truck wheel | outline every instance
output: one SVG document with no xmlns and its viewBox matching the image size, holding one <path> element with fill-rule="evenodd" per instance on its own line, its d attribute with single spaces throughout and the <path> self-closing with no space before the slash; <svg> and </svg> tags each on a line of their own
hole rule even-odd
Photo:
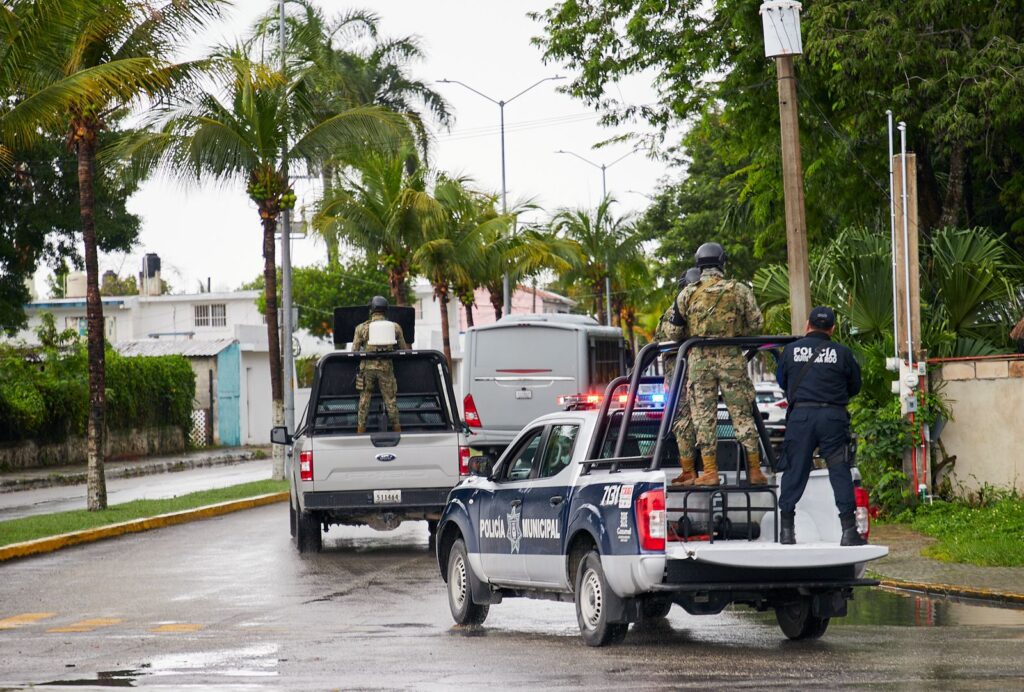
<svg viewBox="0 0 1024 692">
<path fill-rule="evenodd" d="M 307 553 L 320 552 L 322 549 L 322 537 L 319 514 L 298 510 L 296 518 L 296 528 L 295 539 L 297 548 L 299 553 Z"/>
<path fill-rule="evenodd" d="M 466 549 L 463 539 L 459 538 L 454 543 L 449 554 L 447 566 L 447 589 L 449 606 L 454 620 L 458 625 L 471 624 L 480 624 L 485 620 L 490 606 L 474 604 L 472 600 L 470 579 L 471 578 Z"/>
<path fill-rule="evenodd" d="M 816 639 L 821 637 L 827 629 L 830 619 L 812 616 L 810 599 L 802 597 L 799 601 L 775 607 L 778 624 L 783 632 L 789 639 L 794 640 Z"/>
<path fill-rule="evenodd" d="M 599 554 L 592 549 L 579 564 L 575 582 L 575 600 L 577 617 L 584 644 L 597 647 L 612 643 L 619 643 L 625 638 L 629 623 L 613 623 L 609 621 L 607 600 L 612 593 L 604 576 Z"/>
</svg>

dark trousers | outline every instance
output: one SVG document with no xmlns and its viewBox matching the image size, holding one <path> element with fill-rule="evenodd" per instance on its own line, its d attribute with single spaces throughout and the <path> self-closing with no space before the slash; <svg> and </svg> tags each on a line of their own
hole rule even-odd
<svg viewBox="0 0 1024 692">
<path fill-rule="evenodd" d="M 813 464 L 814 449 L 819 448 L 821 457 L 826 461 L 837 508 L 840 514 L 855 511 L 854 487 L 847 452 L 847 446 L 849 434 L 849 419 L 845 409 L 834 407 L 822 408 L 802 407 L 798 404 L 790 414 L 785 434 L 783 450 L 781 492 L 779 502 L 780 512 L 793 512 L 805 489 Z"/>
</svg>

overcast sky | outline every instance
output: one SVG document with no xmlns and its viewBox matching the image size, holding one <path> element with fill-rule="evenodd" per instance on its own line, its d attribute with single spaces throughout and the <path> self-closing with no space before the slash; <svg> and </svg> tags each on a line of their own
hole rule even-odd
<svg viewBox="0 0 1024 692">
<path fill-rule="evenodd" d="M 543 65 L 539 49 L 530 44 L 530 38 L 540 33 L 540 26 L 525 14 L 552 4 L 544 1 L 378 0 L 355 3 L 320 0 L 318 4 L 331 14 L 352 8 L 370 8 L 381 17 L 380 27 L 384 36 L 418 35 L 428 57 L 411 72 L 430 84 L 444 78 L 463 81 L 496 99 L 506 99 L 544 77 L 568 72 L 560 65 Z M 242 181 L 225 188 L 186 187 L 157 175 L 129 200 L 129 209 L 143 218 L 139 242 L 133 253 L 100 256 L 100 272 L 111 269 L 124 276 L 138 273 L 143 253 L 155 252 L 162 258 L 164 275 L 176 292 L 193 291 L 210 276 L 214 289 L 231 290 L 262 272 L 261 230 L 254 204 L 247 199 Z M 593 150 L 591 145 L 620 133 L 597 125 L 598 116 L 581 103 L 555 91 L 558 82 L 547 82 L 506 106 L 506 153 L 509 199 L 534 198 L 546 209 L 595 205 L 601 196 L 601 171 L 571 156 L 555 154 L 558 149 L 571 150 L 597 163 L 610 163 L 631 149 L 626 143 Z M 450 132 L 437 132 L 433 155 L 439 169 L 472 176 L 483 189 L 500 191 L 499 107 L 455 84 L 434 84 L 453 106 L 457 121 Z M 663 164 L 634 153 L 607 170 L 608 190 L 620 200 L 620 211 L 643 209 L 658 179 L 667 172 Z M 244 34 L 271 3 L 265 0 L 236 0 L 232 13 L 193 45 L 194 50 Z M 313 237 L 293 242 L 294 265 L 307 265 L 326 261 L 324 244 Z M 654 93 L 646 79 L 636 79 L 619 87 L 617 97 L 631 103 L 653 102 Z M 300 205 L 314 203 L 320 186 L 301 181 L 296 186 Z M 542 220 L 546 215 L 535 214 L 526 220 Z M 45 291 L 41 275 L 36 286 Z"/>
</svg>

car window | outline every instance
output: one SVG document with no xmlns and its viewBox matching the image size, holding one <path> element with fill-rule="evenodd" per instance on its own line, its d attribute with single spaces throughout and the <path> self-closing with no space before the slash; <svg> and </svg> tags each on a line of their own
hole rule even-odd
<svg viewBox="0 0 1024 692">
<path fill-rule="evenodd" d="M 545 451 L 539 477 L 544 478 L 556 475 L 570 463 L 575 443 L 579 430 L 579 425 L 560 425 L 552 428 Z"/>
<path fill-rule="evenodd" d="M 523 441 L 515 455 L 510 459 L 504 476 L 506 480 L 512 481 L 525 479 L 529 477 L 535 460 L 542 436 L 543 428 L 538 428 L 530 433 L 527 439 Z"/>
</svg>

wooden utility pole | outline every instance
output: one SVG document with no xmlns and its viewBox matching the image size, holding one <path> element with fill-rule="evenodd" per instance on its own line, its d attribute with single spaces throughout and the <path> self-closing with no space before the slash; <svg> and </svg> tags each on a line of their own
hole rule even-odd
<svg viewBox="0 0 1024 692">
<path fill-rule="evenodd" d="M 791 315 L 791 330 L 794 335 L 804 335 L 806 321 L 811 309 L 808 254 L 803 177 L 799 133 L 797 87 L 792 55 L 778 55 L 776 59 L 782 150 L 781 148 L 783 173 Z"/>
<path fill-rule="evenodd" d="M 894 335 L 901 358 L 915 364 L 920 360 L 921 352 L 920 270 L 919 272 L 917 183 L 916 176 L 916 154 L 909 153 L 905 155 L 906 176 L 906 195 L 904 195 L 904 155 L 898 154 L 893 157 L 895 216 L 896 310 Z M 904 234 L 904 205 L 906 209 L 906 238 Z M 908 342 L 908 309 L 910 317 L 909 322 L 910 337 Z"/>
</svg>

